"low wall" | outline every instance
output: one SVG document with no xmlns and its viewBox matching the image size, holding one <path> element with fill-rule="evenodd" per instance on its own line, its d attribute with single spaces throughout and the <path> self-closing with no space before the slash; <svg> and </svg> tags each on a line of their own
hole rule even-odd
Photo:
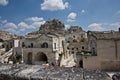
<svg viewBox="0 0 120 80">
<path fill-rule="evenodd" d="M 111 61 L 113 60 L 105 60 L 107 61 L 102 61 L 101 64 L 101 69 L 104 70 L 120 70 L 120 60 L 116 61 L 118 60 Z"/>
</svg>

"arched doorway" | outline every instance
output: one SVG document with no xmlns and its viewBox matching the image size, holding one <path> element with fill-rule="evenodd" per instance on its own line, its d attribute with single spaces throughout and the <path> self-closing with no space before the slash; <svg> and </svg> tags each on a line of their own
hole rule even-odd
<svg viewBox="0 0 120 80">
<path fill-rule="evenodd" d="M 48 59 L 45 53 L 41 52 L 40 52 L 38 53 L 37 53 L 36 57 L 36 61 L 40 63 L 48 63 Z"/>
<path fill-rule="evenodd" d="M 29 52 L 27 58 L 27 62 L 28 64 L 32 64 L 32 52 Z"/>
<path fill-rule="evenodd" d="M 40 46 L 43 48 L 48 48 L 48 44 L 49 43 L 45 42 Z"/>
<path fill-rule="evenodd" d="M 82 69 L 83 67 L 83 60 L 80 60 L 79 63 L 79 65 Z"/>
</svg>

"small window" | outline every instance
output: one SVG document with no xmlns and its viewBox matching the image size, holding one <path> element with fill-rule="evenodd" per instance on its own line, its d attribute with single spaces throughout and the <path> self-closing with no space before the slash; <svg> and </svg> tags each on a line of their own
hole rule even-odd
<svg viewBox="0 0 120 80">
<path fill-rule="evenodd" d="M 82 49 L 84 49 L 84 46 L 82 46 Z"/>
<path fill-rule="evenodd" d="M 78 50 L 78 48 L 75 49 Z"/>
<path fill-rule="evenodd" d="M 92 54 L 95 55 L 96 55 L 96 53 L 95 48 L 92 48 Z"/>
<path fill-rule="evenodd" d="M 66 48 L 69 50 L 69 47 Z"/>
<path fill-rule="evenodd" d="M 56 43 L 54 43 L 54 49 L 56 49 Z"/>
<path fill-rule="evenodd" d="M 75 38 L 75 36 L 72 37 Z"/>
<path fill-rule="evenodd" d="M 84 39 L 81 39 L 81 42 L 84 42 Z"/>
<path fill-rule="evenodd" d="M 67 43 L 70 43 L 70 41 L 67 41 Z"/>
<path fill-rule="evenodd" d="M 81 35 L 81 38 L 83 38 L 83 35 Z"/>
<path fill-rule="evenodd" d="M 74 48 L 71 49 L 74 50 Z"/>
</svg>

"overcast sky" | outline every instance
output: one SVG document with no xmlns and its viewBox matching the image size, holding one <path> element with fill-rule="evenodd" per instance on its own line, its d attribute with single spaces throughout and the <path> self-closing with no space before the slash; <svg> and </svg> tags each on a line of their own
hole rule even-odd
<svg viewBox="0 0 120 80">
<path fill-rule="evenodd" d="M 18 34 L 23 35 L 29 32 L 35 31 L 39 29 L 40 25 L 45 23 L 45 21 L 50 20 L 54 18 L 60 19 L 66 26 L 66 28 L 70 28 L 69 27 L 74 25 L 76 26 L 80 26 L 84 29 L 82 30 L 89 31 L 87 30 L 97 31 L 116 30 L 120 27 L 120 0 L 0 0 L 0 30 L 4 30 L 9 31 L 9 32 Z"/>
</svg>

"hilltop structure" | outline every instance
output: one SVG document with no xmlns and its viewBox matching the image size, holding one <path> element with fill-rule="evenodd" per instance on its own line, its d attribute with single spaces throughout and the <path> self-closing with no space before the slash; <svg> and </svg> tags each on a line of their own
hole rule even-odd
<svg viewBox="0 0 120 80">
<path fill-rule="evenodd" d="M 75 66 L 90 69 L 120 69 L 120 31 L 105 31 L 101 32 L 95 31 L 97 32 L 91 31 L 86 32 L 79 26 L 72 26 L 67 30 L 65 30 L 65 26 L 63 22 L 62 22 L 57 19 L 52 19 L 54 20 L 47 21 L 45 24 L 41 25 L 39 30 L 34 32 L 28 33 L 25 37 L 15 41 L 13 42 L 17 43 L 14 47 L 13 49 L 14 57 L 18 56 L 16 55 L 21 55 L 22 59 L 22 62 L 28 64 L 45 64 L 47 63 L 51 65 L 57 65 L 67 67 L 71 67 Z"/>
</svg>

